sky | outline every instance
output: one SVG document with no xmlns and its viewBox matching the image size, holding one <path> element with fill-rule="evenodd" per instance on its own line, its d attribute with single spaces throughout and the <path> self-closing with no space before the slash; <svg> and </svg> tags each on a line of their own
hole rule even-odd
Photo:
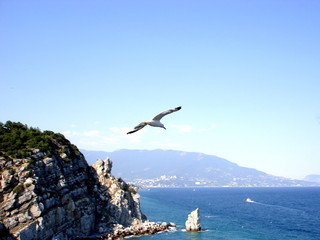
<svg viewBox="0 0 320 240">
<path fill-rule="evenodd" d="M 0 0 L 0 122 L 12 121 L 24 123 L 29 126 L 61 133 L 80 148 L 88 150 L 112 151 L 120 149 L 169 149 L 215 155 L 245 167 L 255 168 L 273 175 L 301 179 L 309 174 L 320 174 L 320 0 L 229 0 L 223 1 L 207 0 L 102 0 L 39 1 Z M 158 113 L 182 105 L 181 110 L 161 119 L 168 130 L 148 126 L 140 131 L 130 135 L 125 134 L 141 121 L 150 120 Z"/>
</svg>

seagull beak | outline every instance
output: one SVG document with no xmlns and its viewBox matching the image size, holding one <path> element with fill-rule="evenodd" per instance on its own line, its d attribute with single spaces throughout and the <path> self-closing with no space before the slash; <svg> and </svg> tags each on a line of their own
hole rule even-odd
<svg viewBox="0 0 320 240">
<path fill-rule="evenodd" d="M 164 126 L 163 128 L 166 130 L 166 128 Z"/>
</svg>

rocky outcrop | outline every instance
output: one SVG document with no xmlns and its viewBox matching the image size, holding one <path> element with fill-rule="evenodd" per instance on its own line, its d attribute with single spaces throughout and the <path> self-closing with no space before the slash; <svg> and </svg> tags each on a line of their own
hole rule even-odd
<svg viewBox="0 0 320 240">
<path fill-rule="evenodd" d="M 138 220 L 142 221 L 147 219 L 140 210 L 139 194 L 136 191 L 134 187 L 129 185 L 120 178 L 115 178 L 111 173 L 112 163 L 110 159 L 103 160 L 99 159 L 96 163 L 92 165 L 92 174 L 96 183 L 94 187 L 95 196 L 99 204 L 97 204 L 97 212 L 99 216 L 99 220 L 97 224 L 99 234 L 100 233 L 104 233 L 107 228 L 111 226 L 116 226 L 120 225 L 126 227 L 130 226 L 133 223 Z"/>
<path fill-rule="evenodd" d="M 98 160 L 92 167 L 88 165 L 82 154 L 74 146 L 61 144 L 52 138 L 51 142 L 53 151 L 48 152 L 37 149 L 33 149 L 29 156 L 24 158 L 13 158 L 0 151 L 0 233 L 3 239 L 38 240 L 47 240 L 51 239 L 60 240 L 85 238 L 91 236 L 96 237 L 107 236 L 111 239 L 121 236 L 142 233 L 151 233 L 168 229 L 169 225 L 165 227 L 158 224 L 147 221 L 140 209 L 139 196 L 134 187 L 126 183 L 120 178 L 116 178 L 111 175 L 112 163 L 110 159 Z"/>
<path fill-rule="evenodd" d="M 124 228 L 124 227 L 120 225 L 115 227 L 114 231 L 113 233 L 108 235 L 108 239 L 116 239 L 121 238 L 121 239 L 127 236 L 138 236 L 148 234 L 154 234 L 159 232 L 168 231 L 172 229 L 175 229 L 176 225 L 177 224 L 171 223 L 167 223 L 163 222 L 162 224 L 155 223 L 155 222 L 135 220 L 131 226 Z"/>
<path fill-rule="evenodd" d="M 29 158 L 15 159 L 6 158 L 6 160 L 1 162 L 1 202 L 0 219 L 10 234 L 20 239 L 49 239 L 53 237 L 57 239 L 64 239 L 70 236 L 84 236 L 89 235 L 94 231 L 96 218 L 95 209 L 96 200 L 91 193 L 91 186 L 89 183 L 90 175 L 88 174 L 90 168 L 87 164 L 82 154 L 71 156 L 69 148 L 64 148 L 63 155 L 58 151 L 47 154 L 35 148 Z"/>
<path fill-rule="evenodd" d="M 200 217 L 199 213 L 199 209 L 197 208 L 188 215 L 188 218 L 185 224 L 186 226 L 186 231 L 201 231 Z"/>
</svg>

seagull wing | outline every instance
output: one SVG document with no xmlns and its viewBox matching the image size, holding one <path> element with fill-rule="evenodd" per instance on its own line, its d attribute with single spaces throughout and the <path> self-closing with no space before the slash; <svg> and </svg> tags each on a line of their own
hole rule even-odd
<svg viewBox="0 0 320 240">
<path fill-rule="evenodd" d="M 131 131 L 126 134 L 131 134 L 140 130 L 148 124 L 145 122 L 141 122 L 141 123 L 133 128 L 135 129 Z"/>
<path fill-rule="evenodd" d="M 162 112 L 154 117 L 153 120 L 160 121 L 160 119 L 166 115 L 177 111 L 181 109 L 181 106 L 177 107 L 173 109 L 172 109 Z"/>
</svg>

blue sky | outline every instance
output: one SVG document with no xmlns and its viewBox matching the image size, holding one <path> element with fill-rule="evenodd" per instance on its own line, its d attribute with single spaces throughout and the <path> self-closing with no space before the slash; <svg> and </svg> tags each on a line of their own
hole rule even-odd
<svg viewBox="0 0 320 240">
<path fill-rule="evenodd" d="M 225 158 L 242 166 L 255 168 L 274 175 L 296 178 L 302 178 L 308 174 L 320 174 L 320 14 L 320 1 L 302 0 L 193 1 L 189 0 L 179 1 L 83 1 L 8 1 L 0 0 L 0 80 L 1 86 L 0 121 L 18 121 L 31 126 L 62 133 L 81 149 L 111 151 L 119 149 L 171 149 L 206 153 Z M 125 133 L 141 121 L 148 120 L 160 112 L 181 105 L 183 110 L 167 116 L 162 120 L 168 130 L 147 127 L 131 136 Z"/>
</svg>

